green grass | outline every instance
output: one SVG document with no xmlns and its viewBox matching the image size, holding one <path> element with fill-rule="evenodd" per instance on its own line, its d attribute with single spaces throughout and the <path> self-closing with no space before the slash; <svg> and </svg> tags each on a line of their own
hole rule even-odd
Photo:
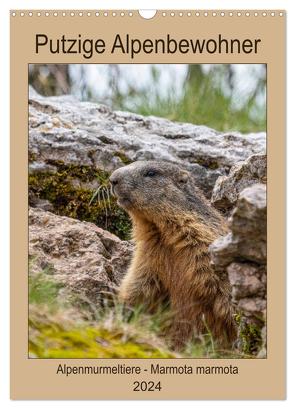
<svg viewBox="0 0 295 409">
<path fill-rule="evenodd" d="M 154 100 L 143 96 L 140 101 L 133 105 L 125 104 L 119 109 L 126 109 L 144 115 L 150 115 L 167 118 L 173 121 L 184 122 L 200 125 L 205 125 L 219 131 L 238 131 L 244 133 L 251 132 L 266 131 L 265 114 L 262 112 L 257 118 L 251 118 L 251 112 L 255 103 L 250 102 L 245 106 L 240 109 L 233 109 L 231 106 L 231 99 L 222 94 L 218 89 L 211 88 L 209 84 L 204 84 L 204 90 L 203 87 L 193 90 L 188 90 L 184 97 L 178 100 L 172 95 L 165 97 L 157 96 Z"/>
<path fill-rule="evenodd" d="M 43 304 L 49 306 L 47 307 L 52 307 L 56 306 L 57 302 L 57 298 L 60 290 L 63 286 L 51 278 L 47 276 L 45 272 L 41 272 L 33 276 L 31 274 L 29 277 L 29 304 Z"/>
<path fill-rule="evenodd" d="M 210 333 L 204 334 L 195 341 L 188 344 L 181 354 L 171 350 L 163 337 L 163 332 L 169 325 L 170 316 L 167 309 L 161 310 L 152 315 L 145 314 L 140 306 L 134 309 L 126 308 L 113 297 L 104 307 L 98 307 L 81 295 L 68 292 L 66 288 L 58 283 L 52 276 L 45 272 L 29 275 L 29 353 L 31 357 L 40 358 L 179 358 L 246 358 L 253 357 L 250 353 L 235 351 L 224 351 L 217 348 Z"/>
<path fill-rule="evenodd" d="M 45 273 L 29 274 L 29 356 L 36 358 L 173 358 L 177 356 L 174 352 L 169 350 L 156 333 L 149 332 L 148 328 L 150 320 L 142 314 L 130 312 L 118 303 L 103 309 L 95 306 L 84 298 L 79 299 L 79 294 L 74 295 L 67 293 L 66 289 Z M 62 296 L 58 293 L 62 290 Z"/>
<path fill-rule="evenodd" d="M 106 328 L 102 323 L 72 322 L 68 317 L 57 315 L 48 315 L 46 309 L 37 310 L 31 309 L 29 322 L 30 328 L 29 349 L 31 357 L 46 358 L 172 358 L 176 355 L 160 347 L 145 338 L 130 334 L 126 336 L 126 332 L 119 328 Z"/>
<path fill-rule="evenodd" d="M 255 97 L 250 97 L 241 104 L 236 102 L 230 92 L 226 93 L 223 90 L 222 84 L 225 80 L 224 67 L 219 67 L 210 72 L 202 75 L 194 80 L 188 81 L 185 84 L 182 95 L 178 96 L 173 87 L 165 96 L 160 92 L 161 84 L 157 75 L 154 76 L 153 83 L 149 89 L 138 90 L 133 94 L 122 96 L 123 95 L 113 96 L 112 101 L 114 108 L 138 113 L 144 115 L 152 115 L 167 118 L 174 121 L 186 122 L 201 125 L 205 125 L 219 131 L 225 131 L 254 132 L 266 130 L 266 111 L 265 106 L 259 106 Z"/>
</svg>

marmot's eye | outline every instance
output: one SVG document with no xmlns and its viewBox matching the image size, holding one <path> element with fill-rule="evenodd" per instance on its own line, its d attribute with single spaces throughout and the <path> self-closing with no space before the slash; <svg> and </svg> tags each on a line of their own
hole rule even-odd
<svg viewBox="0 0 295 409">
<path fill-rule="evenodd" d="M 147 177 L 152 177 L 156 175 L 156 171 L 152 170 L 149 170 L 145 172 L 144 176 Z"/>
</svg>

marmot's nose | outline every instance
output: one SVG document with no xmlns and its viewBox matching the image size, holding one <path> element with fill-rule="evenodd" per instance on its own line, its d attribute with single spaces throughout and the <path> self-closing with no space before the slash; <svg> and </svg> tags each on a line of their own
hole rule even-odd
<svg viewBox="0 0 295 409">
<path fill-rule="evenodd" d="M 118 184 L 119 183 L 119 179 L 116 175 L 112 174 L 109 180 L 110 180 L 111 184 L 114 186 Z"/>
</svg>

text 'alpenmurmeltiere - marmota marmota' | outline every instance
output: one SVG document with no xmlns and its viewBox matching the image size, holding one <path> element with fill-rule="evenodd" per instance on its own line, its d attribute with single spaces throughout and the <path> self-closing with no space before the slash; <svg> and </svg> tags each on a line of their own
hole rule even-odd
<svg viewBox="0 0 295 409">
<path fill-rule="evenodd" d="M 119 291 L 119 298 L 130 305 L 143 305 L 151 309 L 161 301 L 168 298 L 173 317 L 170 335 L 174 348 L 181 348 L 196 335 L 211 332 L 214 339 L 224 347 L 230 347 L 236 336 L 236 328 L 230 298 L 230 287 L 226 278 L 217 276 L 211 265 L 208 247 L 217 237 L 226 232 L 226 225 L 221 215 L 212 208 L 201 192 L 195 185 L 189 173 L 181 169 L 177 165 L 163 161 L 138 161 L 116 170 L 110 177 L 113 194 L 118 198 L 118 204 L 128 212 L 133 222 L 133 236 L 136 246 L 135 252 L 129 269 L 121 284 Z"/>
</svg>

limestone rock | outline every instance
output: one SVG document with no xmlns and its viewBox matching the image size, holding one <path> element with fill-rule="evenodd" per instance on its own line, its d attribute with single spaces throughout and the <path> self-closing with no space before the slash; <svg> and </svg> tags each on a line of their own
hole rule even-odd
<svg viewBox="0 0 295 409">
<path fill-rule="evenodd" d="M 243 190 L 240 195 L 237 204 L 229 221 L 230 234 L 219 238 L 211 245 L 211 252 L 214 263 L 218 267 L 223 267 L 229 265 L 233 260 L 243 261 L 247 261 L 266 264 L 266 186 L 262 184 L 257 184 Z"/>
<path fill-rule="evenodd" d="M 265 153 L 266 138 L 264 133 L 259 133 L 244 135 L 235 132 L 227 133 L 221 133 L 207 127 L 175 122 L 160 118 L 143 116 L 127 112 L 113 111 L 106 106 L 87 102 L 80 102 L 70 96 L 52 97 L 41 97 L 32 91 L 29 101 L 29 145 L 30 171 L 35 172 L 39 169 L 61 162 L 68 165 L 91 166 L 110 172 L 123 165 L 136 160 L 159 159 L 172 161 L 177 163 L 192 172 L 198 184 L 209 198 L 215 182 L 218 177 L 227 173 L 231 167 L 239 161 L 245 160 L 253 154 Z"/>
<path fill-rule="evenodd" d="M 58 216 L 54 214 L 40 209 L 30 208 L 29 213 L 29 255 L 32 262 L 33 273 L 45 272 L 52 275 L 58 281 L 66 285 L 67 289 L 83 294 L 93 302 L 98 302 L 100 295 L 102 291 L 112 291 L 118 284 L 126 272 L 132 254 L 132 244 L 122 241 L 112 234 L 92 224 L 65 217 Z"/>
<path fill-rule="evenodd" d="M 255 265 L 233 262 L 227 268 L 228 275 L 230 283 L 232 286 L 232 294 L 234 299 L 238 300 L 248 296 L 257 295 L 264 295 L 265 289 L 265 283 L 262 278 L 265 273 L 264 269 L 260 269 Z"/>
<path fill-rule="evenodd" d="M 231 168 L 228 175 L 220 176 L 217 180 L 212 193 L 211 203 L 220 210 L 226 211 L 232 209 L 236 203 L 239 195 L 243 189 L 257 183 L 266 183 L 267 175 L 267 159 L 265 154 L 251 155 L 246 161 L 238 163 Z"/>
<path fill-rule="evenodd" d="M 266 351 L 265 327 L 266 313 L 266 291 L 267 273 L 266 266 L 267 262 L 266 253 L 267 214 L 266 197 L 266 185 L 262 184 L 255 184 L 241 191 L 229 222 L 230 232 L 225 236 L 219 238 L 210 246 L 211 256 L 215 269 L 218 274 L 223 274 L 227 273 L 232 289 L 232 298 L 239 312 L 241 312 L 249 324 L 255 324 L 256 327 L 261 329 L 262 346 L 258 357 L 265 357 Z"/>
</svg>

